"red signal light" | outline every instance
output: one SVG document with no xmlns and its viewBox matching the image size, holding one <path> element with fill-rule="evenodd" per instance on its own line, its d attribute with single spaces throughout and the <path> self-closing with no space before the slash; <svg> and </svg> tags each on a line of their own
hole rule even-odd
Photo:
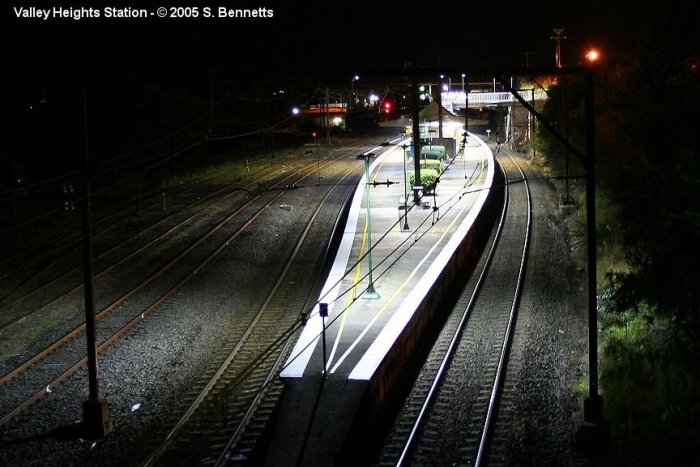
<svg viewBox="0 0 700 467">
<path fill-rule="evenodd" d="M 387 114 L 391 112 L 393 106 L 392 102 L 388 101 L 387 100 L 384 104 L 384 110 Z"/>
</svg>

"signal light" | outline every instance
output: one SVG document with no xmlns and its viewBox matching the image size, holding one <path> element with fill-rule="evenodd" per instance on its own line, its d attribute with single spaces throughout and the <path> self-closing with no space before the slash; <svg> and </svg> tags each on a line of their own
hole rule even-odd
<svg viewBox="0 0 700 467">
<path fill-rule="evenodd" d="M 387 114 L 391 112 L 392 108 L 392 103 L 388 101 L 384 103 L 384 110 Z"/>
</svg>

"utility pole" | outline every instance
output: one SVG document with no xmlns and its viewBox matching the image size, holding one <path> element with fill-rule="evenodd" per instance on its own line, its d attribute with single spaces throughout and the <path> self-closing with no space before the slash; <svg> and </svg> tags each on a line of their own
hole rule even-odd
<svg viewBox="0 0 700 467">
<path fill-rule="evenodd" d="M 420 204 L 420 189 L 416 187 L 421 187 L 420 167 L 421 153 L 419 113 L 419 89 L 417 80 L 414 75 L 412 78 L 412 97 L 411 101 L 412 115 L 412 123 L 414 163 L 414 172 L 415 176 L 414 187 L 414 204 Z"/>
<path fill-rule="evenodd" d="M 467 79 L 466 83 L 465 94 L 465 138 L 469 128 L 469 123 L 468 119 L 469 109 L 469 82 Z"/>
<path fill-rule="evenodd" d="M 595 192 L 595 152 L 594 148 L 595 130 L 593 77 L 590 73 L 587 78 L 587 85 L 584 104 L 585 118 L 586 156 L 586 212 L 587 234 L 587 263 L 589 339 L 589 396 L 584 402 L 584 416 L 586 421 L 597 424 L 602 422 L 602 399 L 598 392 L 598 346 L 597 299 L 597 272 L 596 268 L 597 260 Z"/>
<path fill-rule="evenodd" d="M 567 76 L 561 76 L 561 97 L 563 128 L 564 136 L 568 142 L 569 140 L 567 98 Z M 565 186 L 565 192 L 563 196 L 562 205 L 571 205 L 572 203 L 570 191 L 570 184 L 569 180 L 570 170 L 570 153 L 567 147 L 564 147 L 565 155 L 565 174 L 564 178 Z"/>
<path fill-rule="evenodd" d="M 567 39 L 567 36 L 562 36 L 564 29 L 563 27 L 556 27 L 552 29 L 555 35 L 556 36 L 551 36 L 551 39 L 555 40 L 556 47 L 555 48 L 555 65 L 558 69 L 562 67 L 561 62 L 561 39 Z"/>
<path fill-rule="evenodd" d="M 443 84 L 442 79 L 443 79 L 441 74 L 438 84 L 436 88 L 436 93 L 435 98 L 437 105 L 438 127 L 438 137 L 443 139 L 442 110 L 442 88 Z"/>
<path fill-rule="evenodd" d="M 532 153 L 532 160 L 534 161 L 536 156 L 535 139 L 536 126 L 536 122 L 535 118 L 531 112 L 529 113 L 530 131 L 530 138 Z M 536 108 L 535 97 L 535 91 L 534 86 L 531 90 L 531 100 L 533 109 Z"/>
<path fill-rule="evenodd" d="M 85 431 L 85 436 L 95 439 L 104 438 L 111 430 L 111 422 L 107 402 L 99 397 L 97 358 L 95 306 L 95 288 L 94 283 L 91 220 L 91 174 L 88 141 L 87 112 L 87 89 L 83 87 L 81 103 L 82 112 L 81 125 L 83 140 L 82 148 L 83 154 L 83 173 L 84 189 L 82 233 L 85 313 L 89 391 L 89 398 L 83 405 L 83 427 Z"/>
<path fill-rule="evenodd" d="M 325 90 L 326 104 L 326 125 L 327 143 L 330 147 L 331 142 L 330 129 L 331 124 L 330 119 L 330 108 L 329 110 L 330 102 L 330 98 L 329 89 L 327 86 Z"/>
</svg>

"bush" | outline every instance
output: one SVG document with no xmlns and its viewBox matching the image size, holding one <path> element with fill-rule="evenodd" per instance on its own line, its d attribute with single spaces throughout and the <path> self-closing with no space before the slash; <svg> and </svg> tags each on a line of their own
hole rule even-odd
<svg viewBox="0 0 700 467">
<path fill-rule="evenodd" d="M 425 194 L 431 193 L 435 188 L 438 182 L 438 178 L 439 176 L 437 171 L 432 169 L 421 170 L 421 181 L 423 188 L 424 195 Z M 415 184 L 415 173 L 410 171 L 409 176 L 409 183 L 412 188 Z"/>
<path fill-rule="evenodd" d="M 434 170 L 437 174 L 441 174 L 444 170 L 444 164 L 439 160 L 422 160 L 420 164 L 421 169 L 430 170 Z"/>
<path fill-rule="evenodd" d="M 604 329 L 601 335 L 601 385 L 611 437 L 612 449 L 606 465 L 692 465 L 696 455 L 694 443 L 700 436 L 698 428 L 700 420 L 700 379 L 693 363 L 698 355 L 692 356 L 678 345 L 679 337 L 676 327 L 670 319 L 658 316 L 658 312 L 646 303 L 619 313 L 602 310 L 601 317 Z"/>
</svg>

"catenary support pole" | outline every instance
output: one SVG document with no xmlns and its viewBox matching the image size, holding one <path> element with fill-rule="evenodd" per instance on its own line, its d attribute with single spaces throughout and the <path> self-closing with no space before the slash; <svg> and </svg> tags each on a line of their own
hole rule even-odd
<svg viewBox="0 0 700 467">
<path fill-rule="evenodd" d="M 411 98 L 413 144 L 414 166 L 414 171 L 415 177 L 414 186 L 421 186 L 420 166 L 421 154 L 419 111 L 419 89 L 417 80 L 414 76 L 412 79 L 412 100 Z M 420 195 L 419 190 L 414 190 L 414 203 L 417 204 L 420 202 Z"/>
<path fill-rule="evenodd" d="M 83 88 L 81 101 L 82 115 L 81 122 L 82 136 L 84 196 L 82 214 L 82 232 L 84 289 L 86 334 L 89 389 L 89 398 L 83 405 L 83 427 L 88 438 L 102 438 L 111 431 L 111 422 L 106 401 L 99 397 L 96 334 L 95 305 L 95 294 L 93 264 L 91 212 L 91 174 L 88 141 L 87 114 L 87 89 Z"/>
<path fill-rule="evenodd" d="M 594 98 L 593 79 L 590 73 L 587 78 L 585 101 L 586 170 L 586 184 L 587 260 L 588 302 L 589 350 L 589 397 L 584 403 L 584 416 L 587 422 L 600 423 L 602 419 L 602 401 L 598 392 L 598 341 L 597 312 L 596 235 L 595 184 L 595 152 L 594 148 L 595 134 L 594 106 L 593 102 Z"/>
</svg>

